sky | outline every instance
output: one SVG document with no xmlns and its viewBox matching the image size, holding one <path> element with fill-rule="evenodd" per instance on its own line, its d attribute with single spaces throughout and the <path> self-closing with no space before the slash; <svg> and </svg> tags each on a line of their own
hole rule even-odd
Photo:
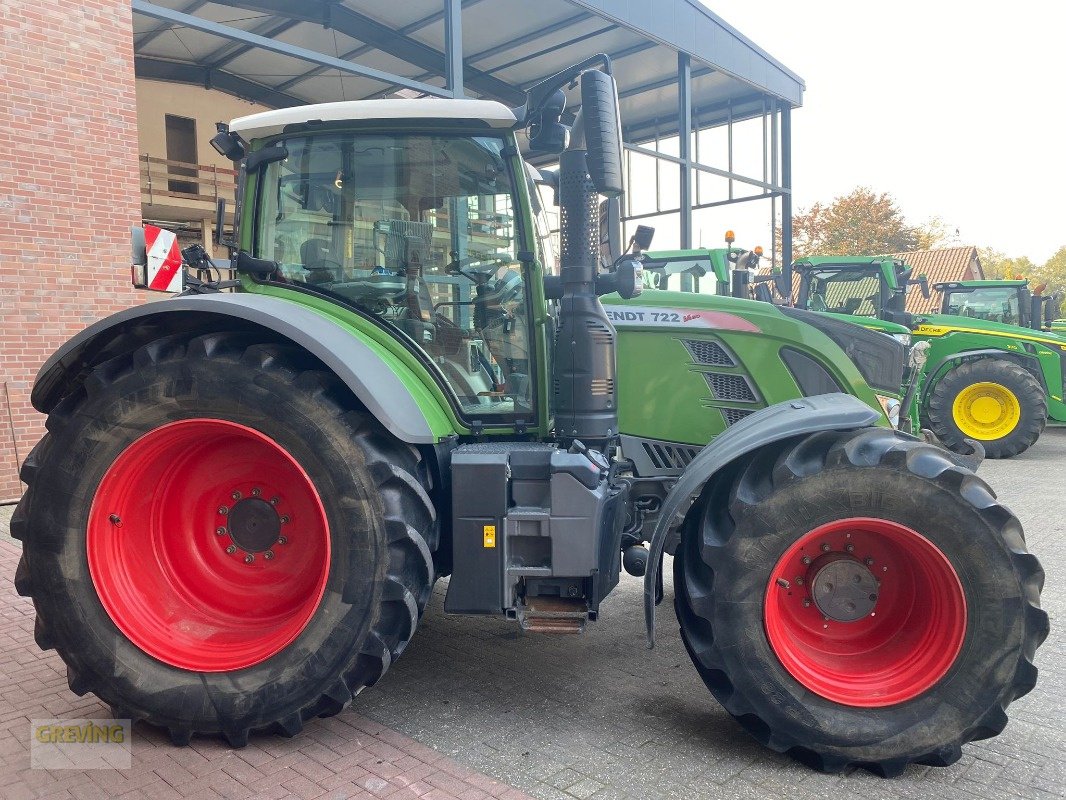
<svg viewBox="0 0 1066 800">
<path fill-rule="evenodd" d="M 892 195 L 911 225 L 939 215 L 960 244 L 990 247 L 1012 256 L 1026 255 L 1040 264 L 1066 243 L 1066 4 L 1057 0 L 1016 0 L 1010 3 L 899 0 L 875 3 L 857 0 L 702 0 L 711 10 L 806 81 L 803 107 L 793 112 L 793 184 L 795 205 L 802 209 L 847 193 L 860 184 Z"/>
</svg>

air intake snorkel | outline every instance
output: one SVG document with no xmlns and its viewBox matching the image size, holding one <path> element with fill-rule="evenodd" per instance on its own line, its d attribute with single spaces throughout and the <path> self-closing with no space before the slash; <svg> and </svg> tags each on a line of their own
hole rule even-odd
<svg viewBox="0 0 1066 800">
<path fill-rule="evenodd" d="M 526 106 L 515 113 L 521 122 L 529 125 L 531 150 L 555 152 L 565 142 L 560 158 L 559 183 L 560 214 L 560 279 L 549 293 L 559 299 L 559 315 L 552 382 L 557 435 L 564 440 L 580 439 L 589 444 L 604 444 L 618 433 L 615 346 L 615 332 L 597 296 L 618 288 L 613 281 L 596 281 L 600 262 L 599 217 L 599 196 L 616 197 L 623 192 L 622 154 L 617 92 L 608 57 L 600 54 L 545 80 L 528 91 Z M 565 104 L 562 86 L 580 84 L 581 106 L 569 131 L 560 121 Z"/>
</svg>

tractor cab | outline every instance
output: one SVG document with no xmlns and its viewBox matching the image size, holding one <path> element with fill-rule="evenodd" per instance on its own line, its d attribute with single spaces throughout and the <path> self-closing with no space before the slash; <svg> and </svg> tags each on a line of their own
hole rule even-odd
<svg viewBox="0 0 1066 800">
<path fill-rule="evenodd" d="M 763 251 L 761 245 L 749 250 L 732 246 L 735 239 L 733 231 L 726 231 L 725 248 L 703 248 L 644 252 L 641 257 L 647 288 L 670 289 L 672 276 L 679 274 L 682 291 L 689 290 L 696 292 L 749 299 L 753 296 L 752 288 Z"/>
<path fill-rule="evenodd" d="M 240 246 L 268 269 L 246 271 L 248 290 L 285 286 L 356 310 L 416 349 L 419 356 L 435 364 L 461 415 L 481 419 L 531 419 L 535 409 L 528 259 L 522 220 L 521 174 L 513 143 L 514 113 L 502 104 L 485 101 L 396 100 L 341 104 L 333 110 L 343 123 L 309 118 L 308 108 L 261 113 L 235 121 L 229 131 L 262 146 L 249 158 L 262 154 L 249 190 Z M 411 114 L 437 120 L 432 129 L 411 120 Z M 316 106 L 314 118 L 329 112 Z"/>
<path fill-rule="evenodd" d="M 933 287 L 941 292 L 942 299 L 940 313 L 947 315 L 967 317 L 1040 330 L 1054 331 L 1054 322 L 1059 315 L 1062 298 L 1060 294 L 1045 294 L 1046 285 L 1030 287 L 1027 279 L 1009 280 L 987 280 L 938 283 Z"/>
<path fill-rule="evenodd" d="M 796 262 L 793 268 L 800 278 L 795 306 L 803 309 L 850 317 L 854 316 L 875 318 L 912 328 L 913 316 L 905 309 L 907 292 L 911 283 L 917 283 L 925 296 L 930 296 L 925 276 L 911 277 L 912 272 L 901 259 L 876 256 L 872 257 L 810 257 Z"/>
</svg>

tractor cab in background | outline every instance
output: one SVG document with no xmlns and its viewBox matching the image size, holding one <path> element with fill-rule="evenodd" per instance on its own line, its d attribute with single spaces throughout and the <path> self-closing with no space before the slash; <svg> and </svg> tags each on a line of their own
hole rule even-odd
<svg viewBox="0 0 1066 800">
<path fill-rule="evenodd" d="M 1003 279 L 937 283 L 933 287 L 941 293 L 941 314 L 973 318 L 1045 331 L 1055 332 L 1055 324 L 1061 312 L 1062 295 L 1058 293 L 1046 293 L 1046 284 L 1030 287 L 1028 279 Z"/>
</svg>

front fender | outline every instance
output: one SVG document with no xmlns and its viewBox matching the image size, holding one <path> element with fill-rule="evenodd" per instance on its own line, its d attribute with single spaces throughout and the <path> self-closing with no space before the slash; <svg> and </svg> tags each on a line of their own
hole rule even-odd
<svg viewBox="0 0 1066 800">
<path fill-rule="evenodd" d="M 670 532 L 680 524 L 710 479 L 731 462 L 766 445 L 790 438 L 828 430 L 851 430 L 876 425 L 882 416 L 862 401 L 850 395 L 834 393 L 804 398 L 775 404 L 752 414 L 732 426 L 704 448 L 690 463 L 665 499 L 649 544 L 648 569 L 645 574 L 644 606 L 648 647 L 654 647 L 656 584 L 662 568 L 662 557 Z"/>
<path fill-rule="evenodd" d="M 92 365 L 120 352 L 142 344 L 160 333 L 144 323 L 158 322 L 166 333 L 190 330 L 216 330 L 232 322 L 261 327 L 287 339 L 314 356 L 342 380 L 365 407 L 398 438 L 411 444 L 433 444 L 452 430 L 445 413 L 437 406 L 411 370 L 397 360 L 390 361 L 354 330 L 297 303 L 253 293 L 223 293 L 204 295 L 186 295 L 125 310 L 93 324 L 72 338 L 48 359 L 37 375 L 30 399 L 35 409 L 46 414 L 68 393 Z"/>
</svg>

